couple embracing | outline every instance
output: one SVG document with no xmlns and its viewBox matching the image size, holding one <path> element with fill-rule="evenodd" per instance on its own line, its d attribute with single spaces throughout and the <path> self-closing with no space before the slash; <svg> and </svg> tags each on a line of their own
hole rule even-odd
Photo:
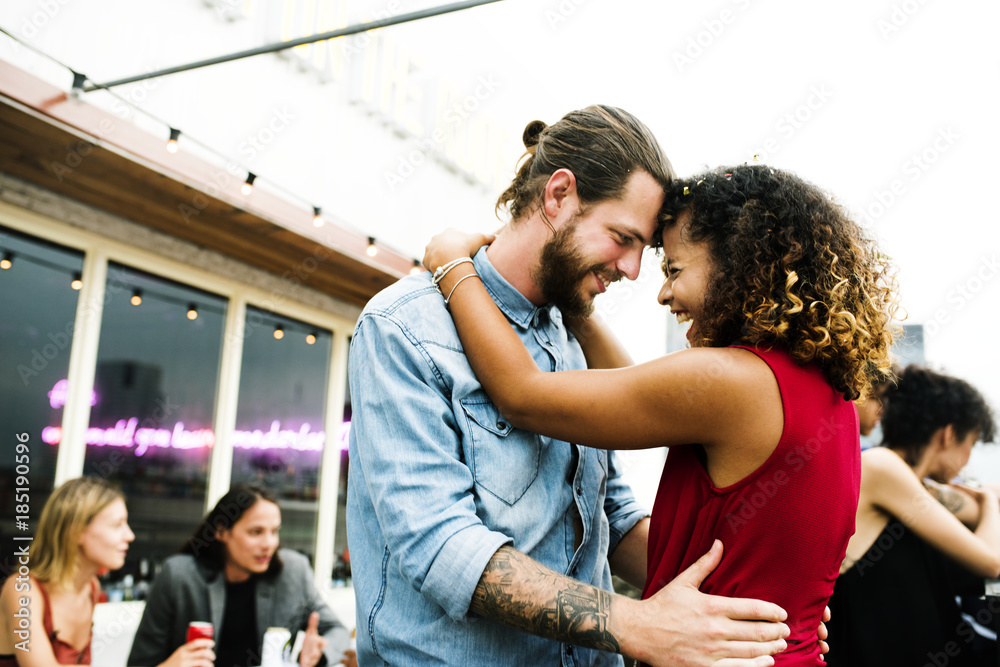
<svg viewBox="0 0 1000 667">
<path fill-rule="evenodd" d="M 860 477 L 857 416 L 853 404 L 889 366 L 890 322 L 897 302 L 885 257 L 829 195 L 790 173 L 756 164 L 717 169 L 679 180 L 648 127 L 620 108 L 594 106 L 568 114 L 552 126 L 533 121 L 523 132 L 527 155 L 498 204 L 512 219 L 495 237 L 446 232 L 433 239 L 423 260 L 430 272 L 403 279 L 370 301 L 355 328 L 349 364 L 353 410 L 348 495 L 348 530 L 356 595 L 359 664 L 621 665 L 623 658 L 653 665 L 822 665 L 823 615 L 855 524 Z M 592 313 L 593 298 L 618 279 L 636 279 L 645 246 L 662 249 L 664 280 L 657 301 L 689 325 L 689 348 L 637 366 Z M 635 502 L 613 450 L 670 447 L 651 516 Z M 641 601 L 612 593 L 612 572 L 643 590 Z"/>
</svg>

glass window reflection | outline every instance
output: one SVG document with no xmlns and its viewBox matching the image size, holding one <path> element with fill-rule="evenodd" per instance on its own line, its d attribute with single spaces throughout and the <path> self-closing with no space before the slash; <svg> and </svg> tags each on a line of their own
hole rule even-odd
<svg viewBox="0 0 1000 667">
<path fill-rule="evenodd" d="M 269 487 L 279 496 L 282 513 L 281 541 L 283 545 L 313 556 L 319 487 L 319 474 L 326 437 L 324 422 L 332 340 L 331 331 L 248 305 L 246 317 L 233 458 L 232 482 L 257 482 Z"/>
<path fill-rule="evenodd" d="M 30 525 L 34 526 L 53 487 L 58 441 L 51 429 L 60 427 L 65 403 L 68 371 L 79 293 L 71 287 L 72 280 L 82 274 L 83 254 L 0 226 L 0 391 L 0 424 L 4 425 L 4 452 L 12 452 L 0 461 L 0 534 L 5 540 L 14 527 L 14 434 L 27 434 L 29 449 Z"/>
<path fill-rule="evenodd" d="M 118 574 L 137 573 L 139 560 L 158 562 L 176 551 L 203 515 L 211 448 L 214 443 L 213 420 L 227 301 L 222 297 L 114 262 L 109 264 L 94 388 L 95 398 L 88 429 L 84 473 L 104 476 L 121 486 L 127 497 L 130 524 L 136 534 L 126 567 Z"/>
</svg>

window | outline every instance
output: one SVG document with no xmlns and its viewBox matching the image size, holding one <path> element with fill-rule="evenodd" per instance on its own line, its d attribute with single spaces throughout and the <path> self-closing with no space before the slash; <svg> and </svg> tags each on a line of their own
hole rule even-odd
<svg viewBox="0 0 1000 667">
<path fill-rule="evenodd" d="M 345 402 L 343 414 L 344 422 L 336 442 L 340 450 L 340 473 L 337 485 L 337 506 L 336 521 L 334 531 L 334 563 L 332 579 L 336 584 L 351 579 L 351 570 L 348 549 L 346 520 L 347 514 L 346 504 L 347 500 L 349 461 L 348 440 L 352 413 L 349 381 L 345 379 Z"/>
<path fill-rule="evenodd" d="M 209 461 L 214 438 L 213 421 L 226 307 L 224 298 L 119 264 L 109 263 L 93 397 L 83 473 L 102 475 L 121 487 L 126 496 L 130 524 L 137 536 L 128 554 L 129 563 L 120 573 L 135 573 L 139 561 L 147 557 L 156 563 L 176 551 L 203 517 Z"/>
<path fill-rule="evenodd" d="M 268 487 L 278 495 L 282 512 L 281 543 L 314 557 L 319 487 L 319 474 L 326 437 L 324 421 L 332 341 L 331 331 L 248 305 L 246 317 L 233 458 L 232 482 L 256 482 Z"/>
<path fill-rule="evenodd" d="M 4 425 L 2 452 L 6 453 L 0 463 L 0 534 L 4 535 L 15 528 L 15 510 L 13 484 L 17 470 L 14 458 L 16 434 L 27 433 L 29 447 L 30 517 L 29 526 L 34 531 L 42 508 L 53 487 L 58 441 L 49 445 L 42 439 L 49 426 L 58 427 L 61 422 L 79 293 L 72 288 L 71 282 L 82 274 L 83 257 L 81 253 L 0 227 L 0 332 L 0 424 Z"/>
</svg>

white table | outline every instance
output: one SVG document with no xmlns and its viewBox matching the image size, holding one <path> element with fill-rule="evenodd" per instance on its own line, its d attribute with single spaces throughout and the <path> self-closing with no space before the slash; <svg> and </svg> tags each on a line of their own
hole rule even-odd
<svg viewBox="0 0 1000 667">
<path fill-rule="evenodd" d="M 99 603 L 95 608 L 92 644 L 92 664 L 96 667 L 126 667 L 133 640 L 143 613 L 145 603 L 140 601 Z M 336 615 L 349 630 L 355 628 L 355 595 L 352 587 L 328 589 L 324 595 Z"/>
</svg>

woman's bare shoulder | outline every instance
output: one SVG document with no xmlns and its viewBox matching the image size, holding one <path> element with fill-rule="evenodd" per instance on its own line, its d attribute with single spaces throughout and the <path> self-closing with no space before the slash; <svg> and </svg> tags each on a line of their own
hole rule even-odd
<svg viewBox="0 0 1000 667">
<path fill-rule="evenodd" d="M 873 447 L 861 453 L 862 474 L 867 474 L 883 476 L 893 476 L 907 473 L 912 477 L 913 471 L 900 456 L 890 449 L 885 447 Z"/>
</svg>

